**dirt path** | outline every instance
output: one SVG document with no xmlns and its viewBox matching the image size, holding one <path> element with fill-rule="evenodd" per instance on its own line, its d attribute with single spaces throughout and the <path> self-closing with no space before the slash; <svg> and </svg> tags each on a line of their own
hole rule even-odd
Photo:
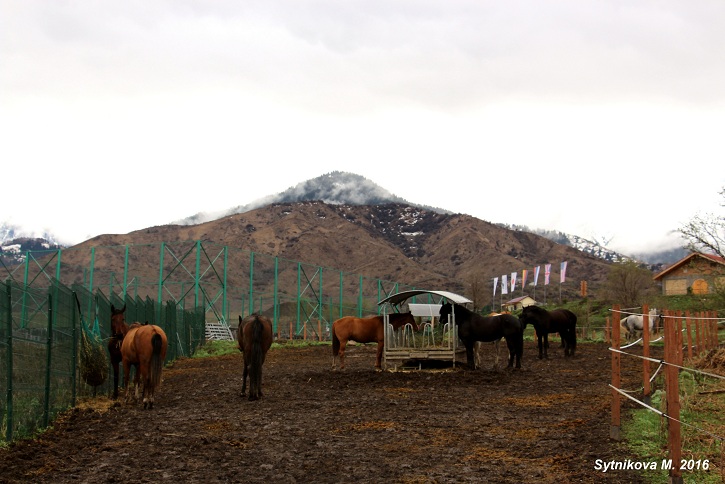
<svg viewBox="0 0 725 484">
<path fill-rule="evenodd" d="M 38 440 L 21 442 L 0 451 L 0 482 L 9 482 L 207 482 L 340 482 L 437 483 L 482 481 L 507 483 L 534 482 L 598 482 L 607 477 L 617 482 L 642 482 L 640 476 L 630 471 L 604 474 L 594 469 L 596 459 L 608 461 L 633 457 L 609 438 L 611 356 L 604 344 L 580 344 L 575 359 L 565 359 L 559 347 L 551 350 L 549 360 L 539 361 L 533 343 L 526 344 L 522 371 L 429 370 L 406 372 L 373 372 L 374 346 L 355 346 L 349 349 L 346 371 L 330 372 L 330 347 L 318 347 L 271 350 L 264 368 L 262 400 L 253 403 L 241 398 L 241 355 L 180 360 L 164 372 L 164 381 L 152 412 L 136 406 L 117 406 L 105 411 L 74 409 Z M 623 386 L 636 387 L 641 363 L 628 365 Z"/>
</svg>

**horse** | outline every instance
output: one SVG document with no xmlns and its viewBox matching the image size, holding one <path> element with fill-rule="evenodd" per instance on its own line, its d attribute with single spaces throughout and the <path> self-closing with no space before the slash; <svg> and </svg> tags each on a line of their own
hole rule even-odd
<svg viewBox="0 0 725 484">
<path fill-rule="evenodd" d="M 332 335 L 332 350 L 333 356 L 332 367 L 334 371 L 336 358 L 339 354 L 340 362 L 340 370 L 344 369 L 344 359 L 346 344 L 350 339 L 359 343 L 377 342 L 377 353 L 375 369 L 380 371 L 384 342 L 384 315 L 374 315 L 362 318 L 347 316 L 334 321 L 331 329 Z M 411 324 L 415 332 L 418 327 L 411 312 L 389 314 L 389 322 L 396 331 L 407 324 Z"/>
<path fill-rule="evenodd" d="M 125 317 L 126 305 L 124 304 L 123 308 L 119 309 L 112 304 L 111 307 L 111 335 L 107 346 L 110 356 L 110 360 L 113 368 L 114 376 L 113 399 L 118 399 L 119 367 L 122 361 L 122 357 L 121 350 L 122 342 L 129 329 L 125 321 Z"/>
<path fill-rule="evenodd" d="M 483 342 L 477 341 L 474 346 L 475 364 L 476 369 L 481 368 L 482 366 L 483 357 L 482 356 Z M 493 345 L 495 350 L 495 354 L 494 369 L 498 370 L 500 357 L 499 356 L 499 347 L 500 339 L 493 342 Z M 486 316 L 497 316 L 503 314 L 512 314 L 508 311 L 504 311 L 502 312 L 491 312 Z"/>
<path fill-rule="evenodd" d="M 135 322 L 129 327 L 121 345 L 121 349 L 124 372 L 124 385 L 126 389 L 126 402 L 130 401 L 131 391 L 128 385 L 131 365 L 137 367 L 134 381 L 136 399 L 138 399 L 139 387 L 139 379 L 143 385 L 143 409 L 153 409 L 155 391 L 161 383 L 161 375 L 168 345 L 167 337 L 163 329 L 156 325 L 152 325 Z"/>
<path fill-rule="evenodd" d="M 573 356 L 576 349 L 576 326 L 577 318 L 574 313 L 566 309 L 556 309 L 549 311 L 539 306 L 531 305 L 523 308 L 521 316 L 519 317 L 525 328 L 527 324 L 532 324 L 536 331 L 539 355 L 539 359 L 548 358 L 548 333 L 559 333 L 564 347 L 565 357 Z"/>
<path fill-rule="evenodd" d="M 524 327 L 516 316 L 509 314 L 502 314 L 490 316 L 483 316 L 457 304 L 446 303 L 441 305 L 440 314 L 441 321 L 447 321 L 452 313 L 455 318 L 455 323 L 458 328 L 458 336 L 466 348 L 467 362 L 469 369 L 475 369 L 474 348 L 475 343 L 479 341 L 486 342 L 496 342 L 505 339 L 509 350 L 509 359 L 508 368 L 512 368 L 516 359 L 516 369 L 521 369 L 521 359 L 523 352 L 523 333 Z"/>
<path fill-rule="evenodd" d="M 643 315 L 639 314 L 631 314 L 620 320 L 620 324 L 627 332 L 627 339 L 634 339 L 637 335 L 638 332 L 642 332 L 644 326 Z M 654 308 L 650 309 L 648 314 L 649 328 L 651 334 L 655 326 L 655 320 L 658 318 L 662 319 L 662 315 L 658 313 L 657 309 Z"/>
<path fill-rule="evenodd" d="M 273 331 L 271 321 L 265 316 L 255 312 L 243 319 L 239 315 L 239 324 L 237 330 L 237 338 L 239 349 L 243 354 L 243 382 L 241 396 L 246 396 L 246 390 L 247 376 L 249 375 L 250 389 L 248 400 L 253 401 L 263 397 L 261 388 L 262 368 L 266 354 L 270 348 L 273 341 Z"/>
</svg>

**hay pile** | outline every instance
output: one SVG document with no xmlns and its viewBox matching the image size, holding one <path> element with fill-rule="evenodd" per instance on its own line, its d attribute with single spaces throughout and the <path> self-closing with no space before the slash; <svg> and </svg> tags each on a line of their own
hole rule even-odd
<svg viewBox="0 0 725 484">
<path fill-rule="evenodd" d="M 706 355 L 702 356 L 696 364 L 695 367 L 704 371 L 720 375 L 725 376 L 725 348 L 718 348 L 709 351 Z"/>
<path fill-rule="evenodd" d="M 100 338 L 88 334 L 84 327 L 81 332 L 80 371 L 82 379 L 89 385 L 94 388 L 94 394 L 97 387 L 104 383 L 108 375 L 108 363 L 105 349 Z"/>
</svg>

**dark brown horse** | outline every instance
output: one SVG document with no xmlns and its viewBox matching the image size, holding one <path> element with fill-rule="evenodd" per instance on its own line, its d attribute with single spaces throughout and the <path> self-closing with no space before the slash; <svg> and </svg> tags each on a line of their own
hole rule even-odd
<svg viewBox="0 0 725 484">
<path fill-rule="evenodd" d="M 440 317 L 443 324 L 449 322 L 449 316 L 453 313 L 458 331 L 458 336 L 463 342 L 466 349 L 468 368 L 475 369 L 474 347 L 476 342 L 496 342 L 503 338 L 505 339 L 509 350 L 509 360 L 508 367 L 513 368 L 515 359 L 516 368 L 521 368 L 521 359 L 523 352 L 523 336 L 524 326 L 517 317 L 511 314 L 501 314 L 485 317 L 457 304 L 446 303 L 441 306 Z"/>
<path fill-rule="evenodd" d="M 555 309 L 550 311 L 538 306 L 533 305 L 524 307 L 520 319 L 524 327 L 528 324 L 532 324 L 536 331 L 539 355 L 539 359 L 548 358 L 548 333 L 559 333 L 564 349 L 565 357 L 573 356 L 576 349 L 576 326 L 577 318 L 575 314 L 569 310 L 565 309 Z"/>
<path fill-rule="evenodd" d="M 160 384 L 162 371 L 167 349 L 167 337 L 163 329 L 155 325 L 141 324 L 137 322 L 131 325 L 123 339 L 121 349 L 124 372 L 124 385 L 126 389 L 126 402 L 131 399 L 131 390 L 128 385 L 131 365 L 136 366 L 135 385 L 135 396 L 138 400 L 139 388 L 139 383 L 143 384 L 143 408 L 153 409 L 154 395 Z"/>
<path fill-rule="evenodd" d="M 266 354 L 270 348 L 273 341 L 273 329 L 270 319 L 261 314 L 255 313 L 243 319 L 239 315 L 239 325 L 237 331 L 237 339 L 239 348 L 243 353 L 243 383 L 241 396 L 246 396 L 246 387 L 247 377 L 249 374 L 250 390 L 248 399 L 252 401 L 263 397 L 261 388 L 262 368 Z"/>
<path fill-rule="evenodd" d="M 340 369 L 344 369 L 344 355 L 347 342 L 351 340 L 361 343 L 377 342 L 377 354 L 375 368 L 380 370 L 384 343 L 384 315 L 379 315 L 362 318 L 347 316 L 336 320 L 331 327 L 333 359 L 332 368 L 335 369 L 335 359 L 339 354 L 340 362 Z M 410 323 L 415 331 L 419 329 L 410 311 L 405 313 L 391 313 L 388 320 L 395 330 Z"/>
<path fill-rule="evenodd" d="M 113 368 L 114 376 L 113 399 L 117 399 L 118 395 L 119 375 L 119 366 L 122 361 L 121 347 L 123 339 L 129 329 L 125 321 L 125 317 L 126 305 L 124 304 L 123 308 L 118 309 L 111 305 L 111 335 L 108 344 L 108 349 L 110 356 L 110 360 Z"/>
</svg>

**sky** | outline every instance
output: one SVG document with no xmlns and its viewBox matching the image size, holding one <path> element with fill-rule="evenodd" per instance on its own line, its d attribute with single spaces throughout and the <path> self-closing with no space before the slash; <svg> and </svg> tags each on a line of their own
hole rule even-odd
<svg viewBox="0 0 725 484">
<path fill-rule="evenodd" d="M 0 149 L 2 188 L 0 222 L 54 234 L 62 242 L 74 244 L 103 233 L 123 233 L 249 203 L 334 170 L 359 174 L 409 202 L 439 207 L 488 221 L 561 231 L 596 240 L 627 254 L 680 246 L 676 230 L 696 215 L 719 212 L 725 180 L 725 28 L 725 1 L 571 1 L 293 0 L 236 1 L 182 0 L 146 2 L 0 0 Z"/>
</svg>

